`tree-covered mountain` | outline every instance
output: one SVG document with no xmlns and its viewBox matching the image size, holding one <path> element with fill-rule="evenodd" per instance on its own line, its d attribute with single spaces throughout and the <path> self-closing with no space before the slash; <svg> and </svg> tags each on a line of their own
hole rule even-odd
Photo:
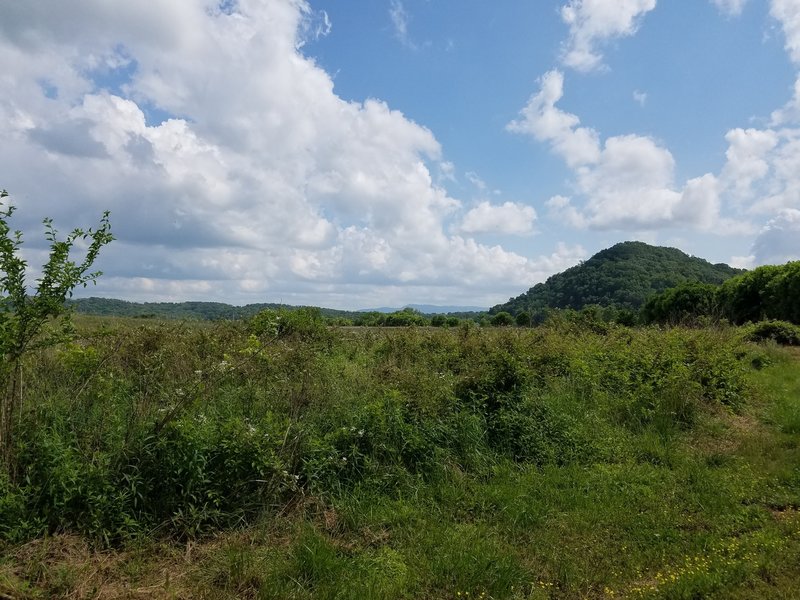
<svg viewBox="0 0 800 600">
<path fill-rule="evenodd" d="M 599 252 L 583 263 L 552 276 L 543 283 L 539 283 L 523 294 L 491 309 L 491 313 L 505 311 L 515 314 L 528 311 L 536 312 L 549 308 L 565 308 L 580 309 L 588 305 L 615 306 L 620 308 L 637 309 L 652 295 L 687 282 L 720 284 L 731 277 L 744 271 L 724 264 L 712 264 L 703 259 L 690 256 L 675 248 L 654 246 L 641 242 L 622 242 Z"/>
</svg>

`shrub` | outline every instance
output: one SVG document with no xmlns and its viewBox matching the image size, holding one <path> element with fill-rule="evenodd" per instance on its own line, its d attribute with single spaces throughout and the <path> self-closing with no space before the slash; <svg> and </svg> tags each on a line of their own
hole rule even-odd
<svg viewBox="0 0 800 600">
<path fill-rule="evenodd" d="M 434 327 L 444 327 L 447 323 L 447 318 L 443 315 L 438 314 L 432 316 L 430 324 Z"/>
<path fill-rule="evenodd" d="M 326 324 L 319 309 L 311 307 L 303 307 L 296 309 L 280 309 L 276 310 L 268 309 L 262 311 L 252 318 L 249 324 L 250 331 L 256 335 L 260 336 L 280 338 L 295 337 L 305 339 L 317 339 L 325 336 L 327 332 Z"/>
<path fill-rule="evenodd" d="M 503 311 L 498 313 L 491 317 L 490 322 L 492 326 L 499 327 L 509 326 L 514 324 L 514 317 L 508 312 Z"/>
<path fill-rule="evenodd" d="M 0 209 L 0 321 L 0 387 L 4 388 L 0 396 L 0 460 L 9 473 L 13 475 L 14 465 L 15 425 L 22 409 L 22 359 L 32 348 L 54 345 L 68 337 L 71 332 L 70 314 L 65 305 L 66 298 L 72 296 L 74 288 L 94 283 L 101 273 L 89 271 L 103 246 L 112 241 L 108 212 L 104 213 L 97 230 L 76 229 L 60 241 L 51 219 L 44 219 L 45 237 L 50 246 L 48 260 L 41 268 L 41 276 L 37 281 L 34 294 L 30 294 L 26 280 L 27 264 L 21 253 L 22 235 L 19 230 L 12 234 L 8 222 L 15 209 L 9 205 L 5 210 Z M 90 239 L 82 261 L 69 260 L 75 244 Z M 61 327 L 48 332 L 47 325 L 55 319 L 61 319 Z M 0 200 L 9 196 L 5 190 L 0 190 Z"/>
<path fill-rule="evenodd" d="M 746 332 L 744 338 L 748 341 L 759 342 L 772 340 L 779 344 L 784 345 L 796 346 L 800 345 L 800 326 L 784 321 L 776 320 L 761 321 L 746 328 Z"/>
</svg>

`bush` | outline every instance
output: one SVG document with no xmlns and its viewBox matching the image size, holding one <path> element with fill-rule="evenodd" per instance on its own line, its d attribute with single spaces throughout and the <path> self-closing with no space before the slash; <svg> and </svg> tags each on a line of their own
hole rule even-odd
<svg viewBox="0 0 800 600">
<path fill-rule="evenodd" d="M 261 336 L 281 338 L 294 337 L 305 339 L 315 339 L 324 337 L 327 332 L 327 327 L 320 310 L 312 307 L 303 307 L 296 309 L 281 309 L 275 310 L 267 309 L 260 312 L 252 318 L 249 324 L 250 331 L 256 335 Z"/>
<path fill-rule="evenodd" d="M 498 313 L 491 317 L 490 321 L 491 325 L 497 327 L 501 327 L 510 326 L 514 324 L 514 317 L 508 312 L 503 311 Z"/>
<path fill-rule="evenodd" d="M 436 327 L 444 327 L 447 323 L 447 318 L 443 315 L 438 314 L 432 316 L 430 322 L 431 326 Z"/>
<path fill-rule="evenodd" d="M 762 321 L 746 328 L 746 332 L 744 337 L 747 341 L 760 342 L 771 340 L 781 345 L 800 346 L 800 327 L 789 322 L 777 320 L 771 320 L 769 321 Z"/>
</svg>

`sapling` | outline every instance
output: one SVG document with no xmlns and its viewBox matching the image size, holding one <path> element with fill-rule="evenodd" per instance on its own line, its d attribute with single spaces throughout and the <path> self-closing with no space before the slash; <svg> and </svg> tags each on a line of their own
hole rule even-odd
<svg viewBox="0 0 800 600">
<path fill-rule="evenodd" d="M 22 358 L 29 352 L 37 348 L 55 345 L 69 336 L 71 329 L 70 311 L 65 303 L 76 287 L 95 283 L 101 272 L 90 270 L 102 247 L 113 240 L 108 211 L 104 213 L 96 229 L 74 229 L 64 240 L 59 240 L 51 219 L 44 219 L 45 237 L 49 244 L 49 256 L 33 289 L 29 290 L 26 280 L 27 262 L 21 254 L 22 234 L 19 230 L 12 232 L 8 223 L 15 209 L 10 203 L 3 207 L 2 203 L 9 194 L 3 189 L 0 194 L 0 294 L 0 459 L 9 475 L 13 470 L 14 426 L 22 407 Z M 82 262 L 71 260 L 70 255 L 75 245 L 84 241 L 88 243 Z M 51 324 L 61 325 L 58 327 L 45 327 Z"/>
</svg>

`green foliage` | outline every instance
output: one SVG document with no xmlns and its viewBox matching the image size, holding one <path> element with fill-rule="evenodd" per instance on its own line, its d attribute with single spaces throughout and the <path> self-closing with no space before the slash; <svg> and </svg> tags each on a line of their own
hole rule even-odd
<svg viewBox="0 0 800 600">
<path fill-rule="evenodd" d="M 798 453 L 797 362 L 775 344 L 754 348 L 735 328 L 627 328 L 605 320 L 602 307 L 557 314 L 537 328 L 478 328 L 470 321 L 457 328 L 327 329 L 322 339 L 300 327 L 280 333 L 274 313 L 252 323 L 186 324 L 78 321 L 81 336 L 62 348 L 40 348 L 25 362 L 27 408 L 21 416 L 18 444 L 20 478 L 0 477 L 0 543 L 6 551 L 0 569 L 0 592 L 12 596 L 81 597 L 95 590 L 145 589 L 155 581 L 174 597 L 349 598 L 443 598 L 726 597 L 793 597 L 800 554 Z M 76 555 L 75 546 L 101 545 L 94 555 Z M 122 554 L 101 547 L 120 545 Z"/>
<path fill-rule="evenodd" d="M 732 322 L 738 324 L 765 319 L 778 319 L 800 324 L 800 260 L 780 266 L 762 266 L 730 280 L 721 286 L 719 293 L 719 301 L 725 316 Z"/>
<path fill-rule="evenodd" d="M 748 341 L 761 342 L 770 340 L 781 345 L 800 346 L 800 327 L 789 322 L 776 320 L 769 320 L 759 322 L 746 327 L 744 336 Z"/>
<path fill-rule="evenodd" d="M 20 231 L 12 233 L 8 222 L 15 208 L 9 204 L 0 214 L 0 326 L 0 397 L 0 458 L 7 469 L 13 468 L 14 427 L 21 408 L 22 397 L 21 360 L 32 347 L 52 345 L 68 336 L 70 328 L 69 314 L 64 303 L 78 285 L 85 287 L 96 280 L 102 273 L 89 271 L 103 246 L 113 241 L 107 212 L 103 214 L 98 230 L 75 229 L 61 241 L 50 219 L 44 219 L 45 237 L 50 246 L 48 260 L 41 268 L 41 276 L 37 281 L 35 292 L 30 296 L 26 279 L 27 261 L 21 256 L 22 235 Z M 82 261 L 77 262 L 69 258 L 75 242 L 90 240 Z M 46 331 L 46 324 L 60 317 L 61 321 L 60 330 Z M 3 190 L 0 194 L 0 200 L 9 195 Z"/>
<path fill-rule="evenodd" d="M 431 326 L 436 327 L 444 327 L 447 323 L 447 317 L 444 315 L 433 315 L 430 322 Z"/>
<path fill-rule="evenodd" d="M 448 465 L 482 474 L 504 459 L 522 465 L 571 465 L 621 459 L 617 446 L 610 442 L 622 430 L 664 441 L 692 428 L 704 406 L 741 407 L 747 392 L 743 377 L 750 362 L 735 336 L 701 331 L 633 330 L 606 324 L 601 327 L 588 316 L 555 321 L 535 329 L 478 329 L 469 321 L 457 330 L 404 328 L 378 333 L 329 331 L 315 312 L 261 312 L 246 328 L 232 325 L 170 329 L 167 325 L 124 327 L 56 351 L 41 349 L 37 388 L 29 391 L 48 400 L 25 414 L 18 444 L 20 482 L 6 485 L 0 508 L 14 523 L 3 535 L 13 538 L 54 531 L 77 531 L 111 544 L 154 528 L 177 537 L 195 536 L 252 519 L 302 489 L 324 499 L 363 486 L 392 495 L 447 477 Z M 647 449 L 648 460 L 666 460 L 657 450 Z"/>
<path fill-rule="evenodd" d="M 325 336 L 327 329 L 326 323 L 319 309 L 310 307 L 303 307 L 295 309 L 287 309 L 283 308 L 277 310 L 267 309 L 260 312 L 249 321 L 249 330 L 259 336 L 263 336 L 280 338 L 295 337 L 306 339 L 317 339 Z"/>
<path fill-rule="evenodd" d="M 209 321 L 250 319 L 263 310 L 291 310 L 309 307 L 292 306 L 274 303 L 260 303 L 237 306 L 216 302 L 191 301 L 171 303 L 167 302 L 133 302 L 116 299 L 91 297 L 68 300 L 67 304 L 79 314 L 116 317 L 147 318 L 166 320 L 194 320 Z M 360 313 L 326 308 L 319 308 L 323 317 L 331 321 L 339 319 L 355 320 Z"/>
<path fill-rule="evenodd" d="M 419 311 L 409 308 L 405 308 L 405 309 L 385 315 L 382 325 L 387 326 L 413 326 L 411 325 L 422 326 L 427 325 L 427 320 Z"/>
<path fill-rule="evenodd" d="M 504 327 L 513 325 L 515 322 L 514 318 L 511 314 L 507 312 L 502 311 L 493 315 L 490 320 L 491 325 L 497 327 Z"/>
<path fill-rule="evenodd" d="M 524 311 L 535 312 L 550 308 L 568 308 L 579 310 L 588 305 L 611 306 L 627 309 L 638 310 L 651 295 L 686 282 L 718 284 L 742 271 L 720 264 L 714 265 L 700 258 L 688 256 L 679 250 L 672 248 L 651 246 L 641 242 L 623 242 L 596 254 L 586 261 L 561 273 L 552 276 L 545 282 L 536 285 L 527 292 L 491 309 L 492 313 L 505 311 L 517 314 Z"/>
<path fill-rule="evenodd" d="M 673 325 L 684 324 L 694 324 L 705 318 L 711 318 L 719 315 L 717 295 L 717 286 L 693 282 L 672 288 L 650 298 L 642 308 L 643 319 L 647 323 L 664 323 Z"/>
<path fill-rule="evenodd" d="M 746 273 L 731 278 L 719 286 L 691 283 L 672 288 L 650 298 L 642 310 L 643 319 L 650 323 L 675 324 L 681 323 L 692 324 L 717 321 L 723 318 L 735 324 L 742 324 L 766 319 L 779 320 L 800 324 L 800 261 L 778 266 L 763 266 Z"/>
<path fill-rule="evenodd" d="M 379 326 L 394 327 L 423 326 L 428 325 L 428 321 L 424 315 L 415 309 L 409 308 L 404 309 L 390 313 L 383 313 L 375 311 L 357 313 L 357 317 L 353 320 L 355 325 L 364 326 Z"/>
</svg>

